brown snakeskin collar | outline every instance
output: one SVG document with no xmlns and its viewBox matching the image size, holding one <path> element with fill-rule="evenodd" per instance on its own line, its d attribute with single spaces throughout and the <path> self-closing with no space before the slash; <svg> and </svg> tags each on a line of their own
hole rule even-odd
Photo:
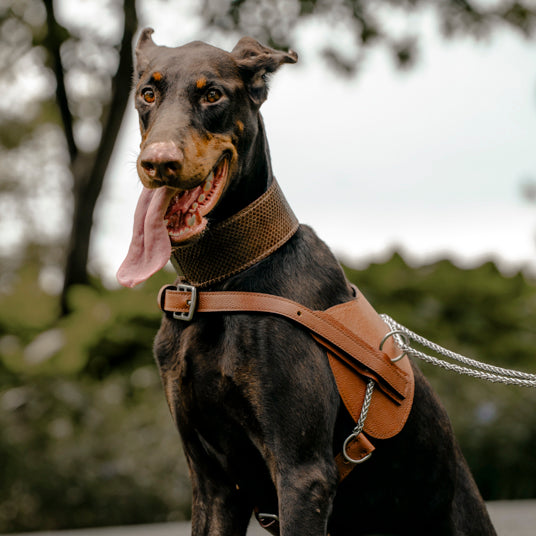
<svg viewBox="0 0 536 536">
<path fill-rule="evenodd" d="M 171 261 L 179 276 L 191 285 L 202 288 L 224 280 L 250 267 L 271 254 L 291 238 L 298 228 L 299 223 L 283 194 L 276 180 L 274 180 L 266 192 L 252 203 L 233 216 L 211 227 L 199 240 L 192 244 L 173 248 Z"/>
</svg>

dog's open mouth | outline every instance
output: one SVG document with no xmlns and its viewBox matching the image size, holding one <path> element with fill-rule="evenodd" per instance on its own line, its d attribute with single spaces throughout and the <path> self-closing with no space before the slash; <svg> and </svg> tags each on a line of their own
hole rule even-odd
<svg viewBox="0 0 536 536">
<path fill-rule="evenodd" d="M 126 257 L 117 273 L 118 281 L 125 286 L 132 287 L 144 281 L 164 266 L 168 261 L 172 252 L 172 245 L 178 245 L 201 235 L 207 225 L 206 216 L 211 212 L 218 202 L 227 185 L 230 163 L 230 154 L 224 154 L 201 184 L 188 190 L 180 190 L 164 187 L 153 189 L 143 188 L 135 212 L 132 240 Z"/>
<path fill-rule="evenodd" d="M 229 167 L 229 155 L 223 155 L 202 184 L 189 190 L 180 191 L 171 199 L 164 218 L 172 244 L 182 243 L 203 232 L 207 224 L 206 216 L 217 204 L 226 186 Z"/>
</svg>

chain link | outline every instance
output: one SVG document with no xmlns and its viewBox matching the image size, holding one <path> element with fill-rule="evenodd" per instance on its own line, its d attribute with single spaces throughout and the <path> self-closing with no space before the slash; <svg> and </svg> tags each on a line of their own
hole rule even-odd
<svg viewBox="0 0 536 536">
<path fill-rule="evenodd" d="M 356 436 L 360 434 L 363 430 L 368 413 L 370 406 L 372 398 L 374 387 L 374 382 L 372 379 L 368 379 L 365 394 L 363 405 L 361 409 L 360 415 L 357 422 L 352 434 Z"/>
<path fill-rule="evenodd" d="M 343 444 L 342 453 L 347 462 L 358 464 L 362 463 L 368 460 L 372 454 L 372 452 L 370 452 L 361 459 L 354 459 L 350 457 L 347 451 L 348 443 L 361 434 L 363 430 L 370 406 L 374 389 L 374 380 L 368 379 L 363 403 L 359 417 L 355 427 L 350 435 L 346 439 Z"/>
<path fill-rule="evenodd" d="M 451 363 L 440 358 L 431 356 L 413 348 L 404 342 L 402 337 L 397 333 L 393 334 L 398 346 L 410 355 L 436 366 L 465 375 L 497 383 L 527 387 L 536 387 L 536 374 L 532 374 L 510 369 L 495 366 L 472 359 L 444 348 L 437 344 L 432 342 L 417 334 L 397 322 L 386 314 L 380 314 L 382 318 L 391 329 L 403 333 L 410 339 L 444 357 L 462 363 L 462 365 Z"/>
</svg>

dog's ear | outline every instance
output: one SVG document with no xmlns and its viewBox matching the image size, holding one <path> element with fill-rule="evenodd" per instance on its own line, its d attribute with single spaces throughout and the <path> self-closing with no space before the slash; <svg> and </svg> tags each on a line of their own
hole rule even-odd
<svg viewBox="0 0 536 536">
<path fill-rule="evenodd" d="M 268 91 L 267 76 L 276 71 L 283 63 L 296 63 L 298 58 L 297 53 L 291 50 L 287 52 L 277 50 L 264 46 L 251 37 L 243 37 L 234 48 L 231 53 L 237 64 L 248 89 L 250 97 L 255 104 L 259 106 L 266 100 Z"/>
<path fill-rule="evenodd" d="M 150 61 L 150 51 L 158 46 L 153 41 L 151 36 L 154 32 L 153 28 L 148 27 L 143 29 L 138 40 L 135 51 L 136 60 L 135 75 L 137 80 L 147 68 Z"/>
</svg>

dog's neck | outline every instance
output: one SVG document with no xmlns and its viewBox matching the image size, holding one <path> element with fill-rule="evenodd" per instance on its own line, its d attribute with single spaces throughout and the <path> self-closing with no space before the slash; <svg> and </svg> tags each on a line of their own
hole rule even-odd
<svg viewBox="0 0 536 536">
<path fill-rule="evenodd" d="M 218 223 L 231 217 L 260 197 L 272 183 L 273 179 L 269 147 L 262 116 L 258 112 L 257 119 L 256 132 L 254 138 L 243 142 L 239 148 L 240 154 L 239 159 L 245 164 L 239 164 L 235 175 L 231 180 L 220 202 L 210 215 L 209 223 Z"/>
</svg>

